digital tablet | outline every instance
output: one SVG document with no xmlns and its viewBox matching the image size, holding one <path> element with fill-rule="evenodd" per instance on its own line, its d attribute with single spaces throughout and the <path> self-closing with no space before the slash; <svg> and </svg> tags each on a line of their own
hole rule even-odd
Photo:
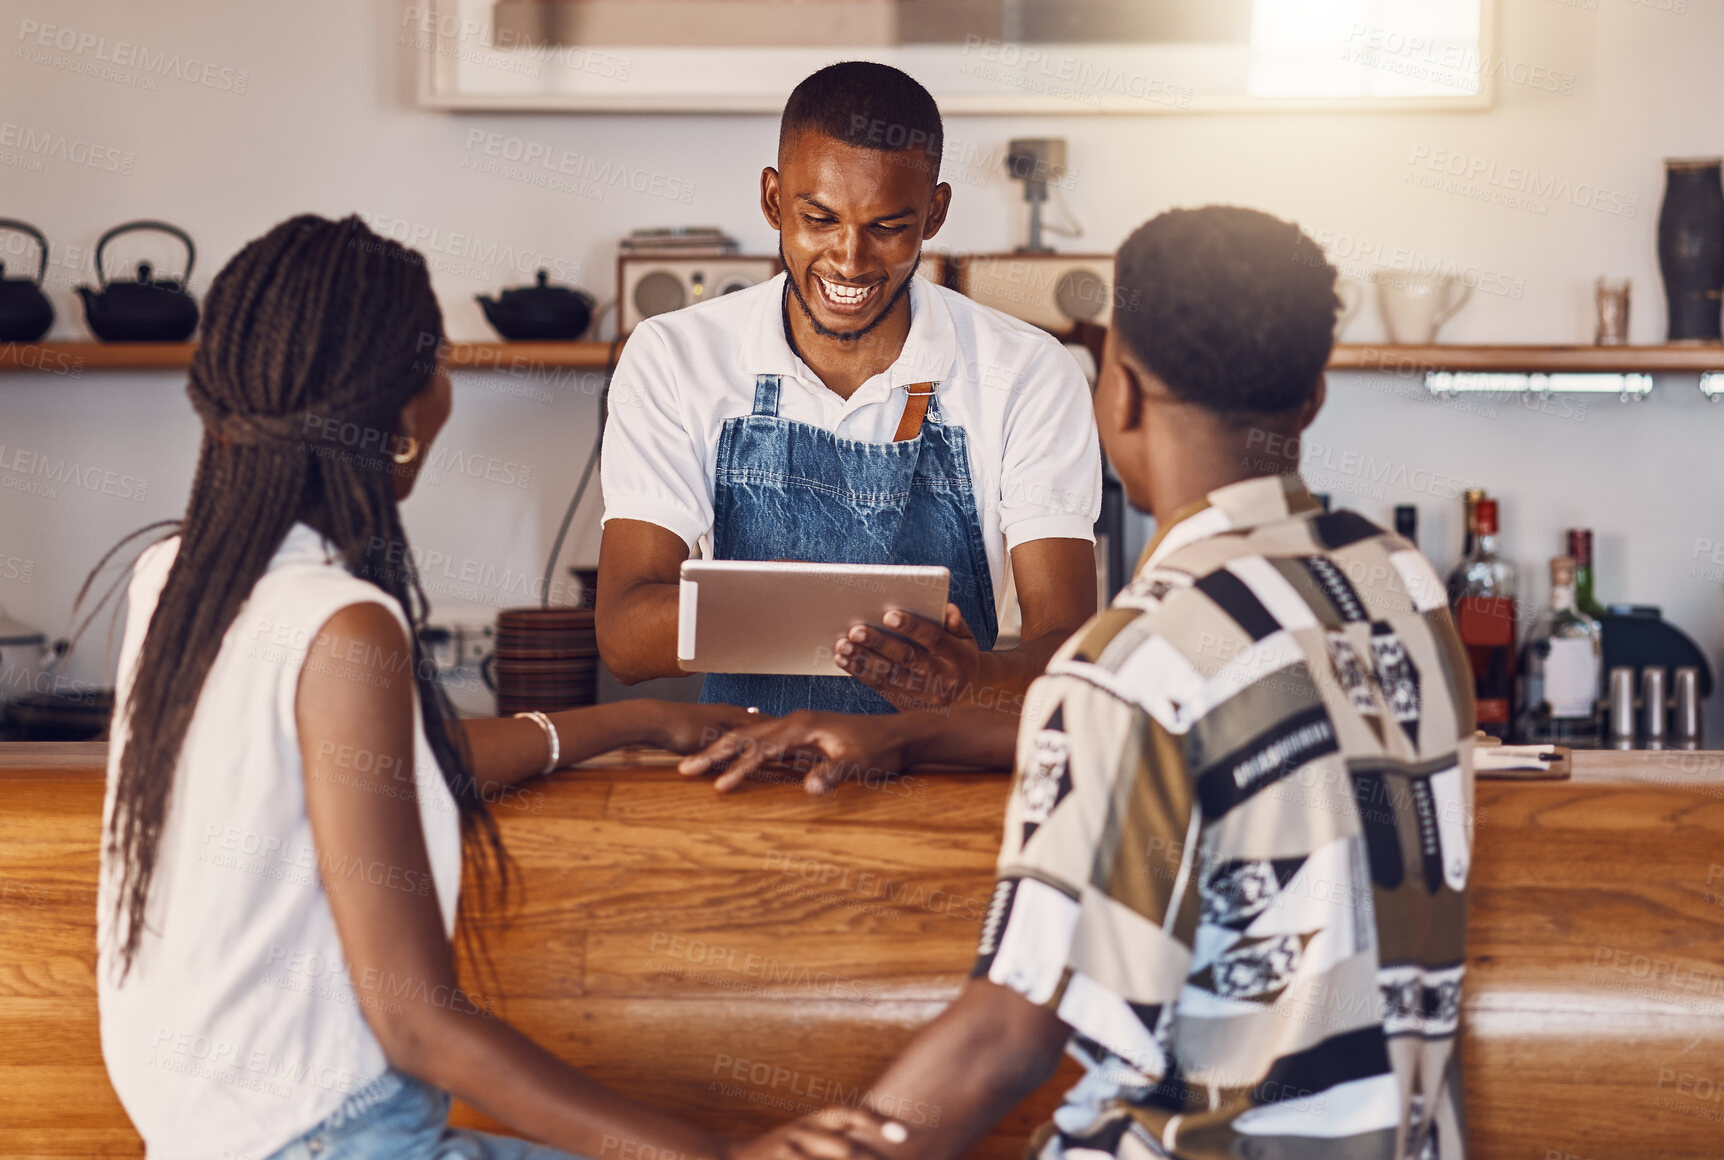
<svg viewBox="0 0 1724 1160">
<path fill-rule="evenodd" d="M 896 608 L 941 623 L 949 590 L 949 571 L 945 567 L 737 561 L 689 560 L 681 565 L 678 659 L 684 671 L 819 676 L 847 676 L 834 660 L 833 645 L 856 624 L 883 626 L 885 613 Z"/>
</svg>

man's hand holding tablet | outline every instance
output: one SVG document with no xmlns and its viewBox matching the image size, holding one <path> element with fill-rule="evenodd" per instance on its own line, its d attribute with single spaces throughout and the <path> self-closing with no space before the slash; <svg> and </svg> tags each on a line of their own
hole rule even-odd
<svg viewBox="0 0 1724 1160">
<path fill-rule="evenodd" d="M 975 699 L 982 654 L 957 605 L 947 603 L 943 625 L 895 608 L 883 617 L 885 630 L 865 625 L 855 626 L 835 644 L 835 662 L 858 680 L 876 690 L 900 710 L 936 709 Z"/>
</svg>

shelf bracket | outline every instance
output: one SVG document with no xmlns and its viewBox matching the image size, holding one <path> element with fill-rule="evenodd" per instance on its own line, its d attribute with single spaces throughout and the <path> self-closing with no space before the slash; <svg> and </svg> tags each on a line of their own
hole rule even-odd
<svg viewBox="0 0 1724 1160">
<path fill-rule="evenodd" d="M 1469 393 L 1520 394 L 1583 393 L 1590 394 L 1616 394 L 1621 402 L 1644 401 L 1652 392 L 1655 378 L 1649 373 L 1549 373 L 1430 371 L 1426 374 L 1426 388 L 1440 398 Z M 1724 394 L 1724 375 L 1719 375 L 1716 389 Z"/>
</svg>

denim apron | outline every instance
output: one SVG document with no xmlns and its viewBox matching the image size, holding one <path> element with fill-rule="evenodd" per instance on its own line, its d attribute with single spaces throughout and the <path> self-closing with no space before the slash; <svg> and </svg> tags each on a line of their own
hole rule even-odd
<svg viewBox="0 0 1724 1160">
<path fill-rule="evenodd" d="M 945 566 L 950 572 L 949 601 L 957 605 L 982 651 L 991 650 L 998 633 L 991 578 L 969 466 L 965 431 L 941 421 L 938 401 L 930 394 L 919 430 L 884 444 L 845 439 L 821 428 L 779 418 L 780 376 L 757 375 L 753 413 L 724 421 L 717 446 L 714 491 L 714 559 L 765 561 L 780 559 L 841 563 Z M 858 713 L 887 713 L 895 710 L 885 698 L 850 676 L 792 676 L 712 673 L 704 679 L 701 701 L 756 706 L 765 714 L 780 715 L 802 709 Z"/>
</svg>

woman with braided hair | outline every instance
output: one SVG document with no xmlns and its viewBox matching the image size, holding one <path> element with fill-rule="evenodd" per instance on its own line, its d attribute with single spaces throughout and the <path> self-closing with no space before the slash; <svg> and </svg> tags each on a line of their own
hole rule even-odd
<svg viewBox="0 0 1724 1160">
<path fill-rule="evenodd" d="M 309 215 L 292 218 L 246 246 L 212 283 L 188 391 L 206 429 L 188 507 L 177 533 L 143 552 L 131 583 L 108 774 L 99 910 L 99 990 L 104 1054 L 112 1082 L 153 1158 L 548 1160 L 600 1153 L 728 1158 L 866 1157 L 843 1132 L 876 1120 L 860 1112 L 823 1116 L 737 1146 L 600 1087 L 500 1020 L 458 985 L 452 936 L 463 871 L 470 906 L 507 887 L 509 865 L 485 803 L 525 779 L 629 742 L 650 742 L 684 753 L 741 717 L 734 707 L 629 702 L 519 719 L 457 721 L 417 643 L 426 608 L 398 511 L 451 408 L 451 383 L 441 362 L 442 320 L 421 255 L 371 233 L 356 217 L 336 222 Z M 447 1127 L 450 1092 L 554 1149 Z"/>
</svg>

